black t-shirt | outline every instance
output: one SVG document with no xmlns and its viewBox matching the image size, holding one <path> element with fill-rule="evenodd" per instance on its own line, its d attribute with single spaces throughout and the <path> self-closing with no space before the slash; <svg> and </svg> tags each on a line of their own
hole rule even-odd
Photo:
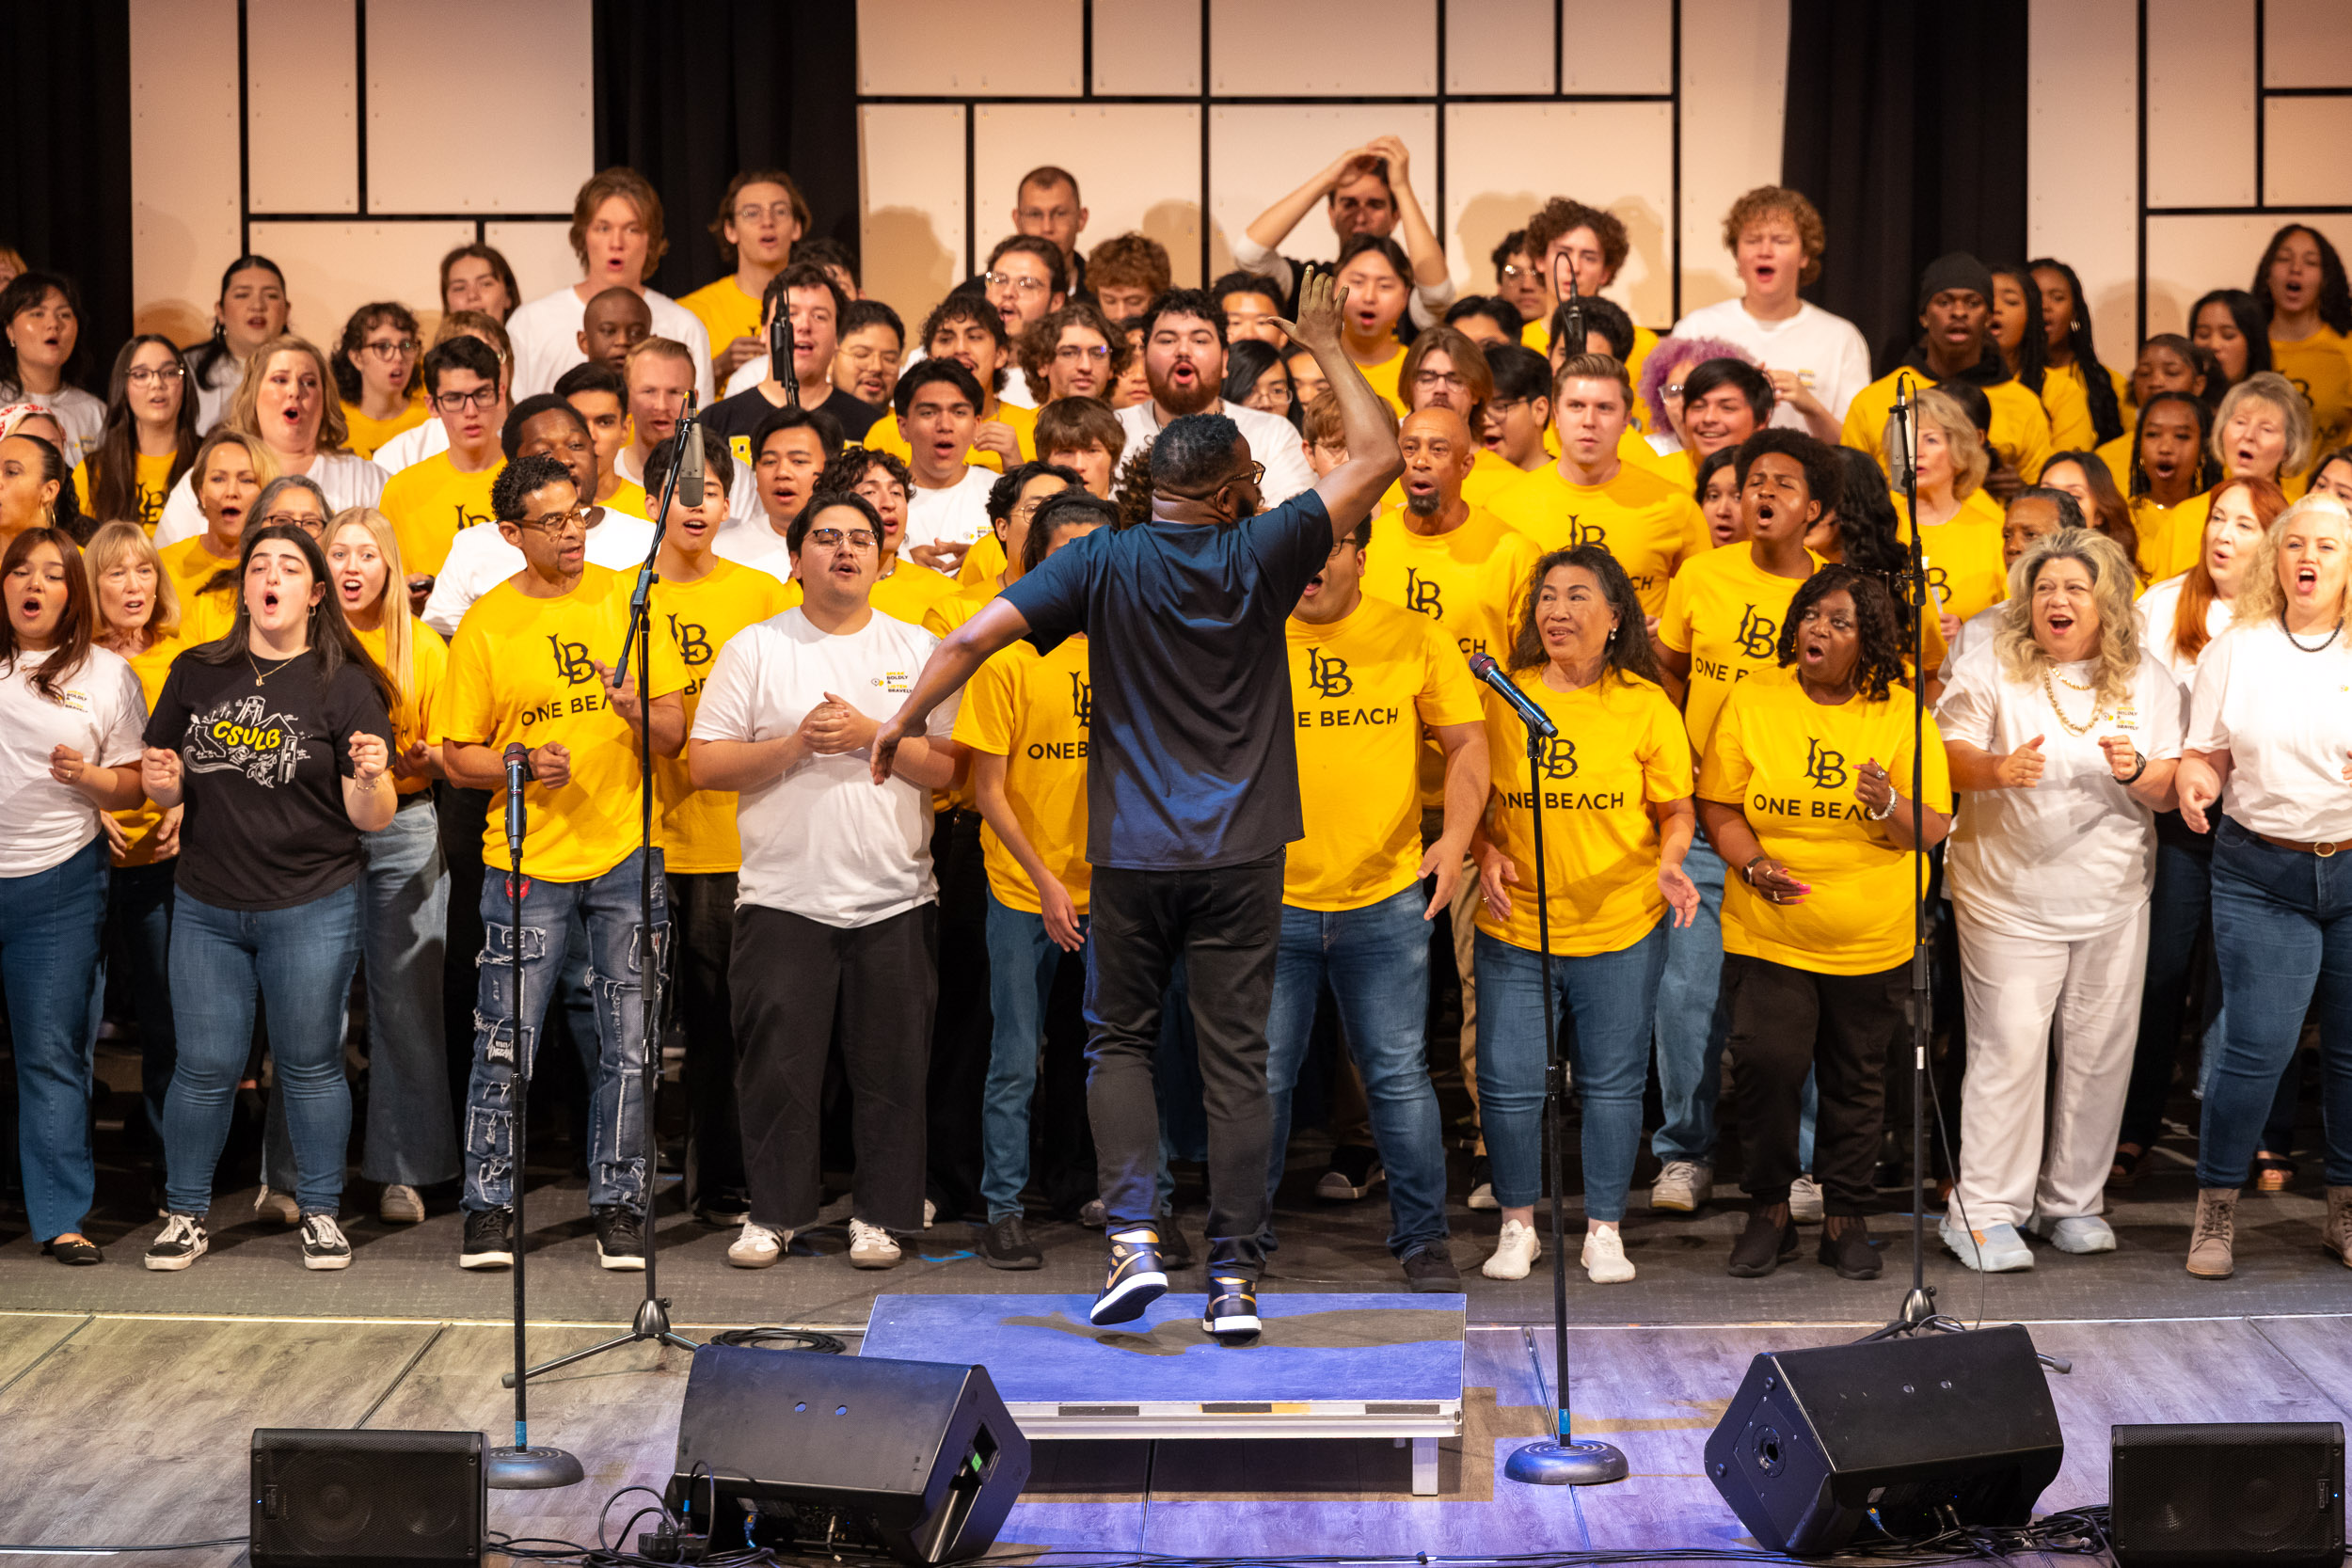
<svg viewBox="0 0 2352 1568">
<path fill-rule="evenodd" d="M 259 657 L 214 666 L 186 652 L 174 659 L 146 727 L 146 745 L 182 752 L 185 808 L 175 882 L 194 898 L 219 908 L 254 911 L 291 908 L 336 891 L 355 879 L 361 865 L 359 835 L 346 813 L 340 781 L 353 772 L 348 748 L 353 734 L 393 735 L 385 705 L 364 668 L 346 662 L 324 684 L 315 650 L 278 667 Z"/>
<path fill-rule="evenodd" d="M 1089 652 L 1089 860 L 1093 864 L 1136 869 L 1196 869 L 1240 864 L 1263 858 L 1302 836 L 1285 627 L 1304 587 L 1322 569 L 1331 547 L 1330 519 L 1319 495 L 1311 491 L 1232 528 L 1153 523 L 1095 532 L 1064 547 L 1004 592 L 1043 642 L 1085 632 Z"/>
<path fill-rule="evenodd" d="M 779 406 L 768 400 L 758 385 L 711 404 L 702 417 L 706 427 L 727 438 L 740 460 L 750 462 L 757 455 L 748 451 L 748 442 Z M 834 388 L 821 404 L 808 406 L 832 418 L 840 428 L 845 442 L 861 443 L 869 427 L 882 417 L 882 411 Z"/>
</svg>

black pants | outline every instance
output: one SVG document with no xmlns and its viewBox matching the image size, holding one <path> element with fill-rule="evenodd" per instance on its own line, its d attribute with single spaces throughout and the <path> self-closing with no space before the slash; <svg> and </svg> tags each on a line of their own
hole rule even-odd
<svg viewBox="0 0 2352 1568">
<path fill-rule="evenodd" d="M 728 980 L 734 930 L 738 879 L 735 873 L 671 873 L 667 877 L 673 951 L 675 1016 L 684 1039 L 683 1083 L 688 1109 L 686 1187 L 689 1207 L 731 1211 L 741 1208 L 748 1189 L 736 1097 L 737 1053 Z"/>
<path fill-rule="evenodd" d="M 438 835 L 451 883 L 443 966 L 443 1008 L 447 1062 L 453 1086 L 453 1104 L 463 1107 L 470 1080 L 479 984 L 478 963 L 486 938 L 480 909 L 485 868 L 483 846 L 491 792 L 461 788 L 442 781 L 434 786 Z"/>
<path fill-rule="evenodd" d="M 753 1220 L 773 1230 L 798 1230 L 814 1224 L 820 1203 L 819 1120 L 824 1070 L 836 1018 L 852 1099 L 852 1132 L 856 1153 L 855 1218 L 889 1230 L 920 1230 L 925 1143 L 925 1081 L 932 1018 L 937 906 L 927 904 L 889 919 L 860 927 L 835 927 L 771 908 L 745 904 L 735 918 L 730 988 L 738 1057 L 736 1082 Z"/>
<path fill-rule="evenodd" d="M 1817 1074 L 1818 1102 L 1813 1169 L 1823 1189 L 1825 1213 L 1851 1216 L 1867 1212 L 1884 1116 L 1884 1072 L 1890 1051 L 1902 1032 L 1909 988 L 1909 963 L 1867 975 L 1837 975 L 1810 972 L 1743 955 L 1725 954 L 1720 985 L 1730 1020 L 1726 1046 L 1732 1062 L 1745 1158 L 1744 1188 L 1760 1205 L 1785 1203 L 1797 1175 L 1802 1091 L 1808 1069 Z"/>
<path fill-rule="evenodd" d="M 986 1213 L 979 1190 L 983 1163 L 980 1111 L 992 1046 L 993 1027 L 986 924 L 987 882 L 977 811 L 959 810 L 936 814 L 931 851 L 938 885 L 937 990 L 928 1085 L 928 1193 L 938 1204 L 942 1219 Z"/>
<path fill-rule="evenodd" d="M 1178 954 L 1186 965 L 1208 1125 L 1209 1242 L 1212 1269 L 1253 1279 L 1260 1274 L 1268 1212 L 1267 1172 L 1271 1131 L 1266 1032 L 1280 927 L 1283 854 L 1243 864 L 1198 871 L 1146 871 L 1098 866 L 1092 875 L 1087 1003 L 1089 1041 L 1089 1110 L 1097 1149 L 1100 1184 L 1111 1230 L 1154 1223 L 1160 1130 L 1153 1070 L 1163 996 Z"/>
</svg>

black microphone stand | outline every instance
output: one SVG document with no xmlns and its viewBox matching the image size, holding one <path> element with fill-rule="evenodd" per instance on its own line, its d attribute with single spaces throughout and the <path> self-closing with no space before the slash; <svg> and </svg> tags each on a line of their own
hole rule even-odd
<svg viewBox="0 0 2352 1568">
<path fill-rule="evenodd" d="M 668 946 L 655 942 L 653 832 L 654 782 L 650 735 L 650 698 L 641 693 L 641 718 L 638 725 L 641 795 L 641 927 L 645 942 L 640 955 L 644 1055 L 641 1101 L 644 1152 L 644 1294 L 628 1332 L 502 1378 L 511 1385 L 628 1345 L 649 1341 L 691 1352 L 699 1347 L 671 1328 L 669 1299 L 658 1294 L 658 1187 L 660 1157 L 656 1106 L 661 1074 L 660 1007 Z M 666 521 L 688 444 L 701 439 L 692 392 L 675 432 L 674 458 L 655 516 L 653 538 L 632 591 L 630 626 L 615 671 L 615 685 L 626 679 L 631 649 L 637 653 L 642 689 L 650 667 L 651 635 L 650 602 L 657 557 L 666 532 Z"/>
</svg>

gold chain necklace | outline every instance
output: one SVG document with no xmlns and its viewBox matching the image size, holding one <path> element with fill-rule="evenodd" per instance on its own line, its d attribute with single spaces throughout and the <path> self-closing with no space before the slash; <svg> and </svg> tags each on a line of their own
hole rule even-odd
<svg viewBox="0 0 2352 1568">
<path fill-rule="evenodd" d="M 290 664 L 303 656 L 299 654 L 279 660 L 276 667 L 266 673 L 262 673 L 248 647 L 246 654 L 249 668 L 254 672 L 256 688 L 263 686 L 268 677 L 281 672 Z"/>
<path fill-rule="evenodd" d="M 2053 667 L 2045 667 L 2043 676 L 2045 691 L 2058 723 L 2068 734 L 2079 736 L 2089 734 L 2097 724 L 2101 715 L 2095 696 L 2091 715 L 2079 726 L 2067 718 L 2059 703 Z M 2094 690 L 2093 687 L 2077 685 L 2070 680 L 2063 683 L 2074 689 L 2085 691 Z"/>
</svg>

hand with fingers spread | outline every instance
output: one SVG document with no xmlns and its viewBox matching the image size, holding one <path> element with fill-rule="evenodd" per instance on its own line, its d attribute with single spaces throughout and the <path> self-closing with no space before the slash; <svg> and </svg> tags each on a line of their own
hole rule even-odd
<svg viewBox="0 0 2352 1568">
<path fill-rule="evenodd" d="M 1347 293 L 1329 273 L 1309 273 L 1301 286 L 1296 322 L 1277 318 L 1275 324 L 1295 343 L 1310 350 L 1340 351 Z"/>
</svg>

